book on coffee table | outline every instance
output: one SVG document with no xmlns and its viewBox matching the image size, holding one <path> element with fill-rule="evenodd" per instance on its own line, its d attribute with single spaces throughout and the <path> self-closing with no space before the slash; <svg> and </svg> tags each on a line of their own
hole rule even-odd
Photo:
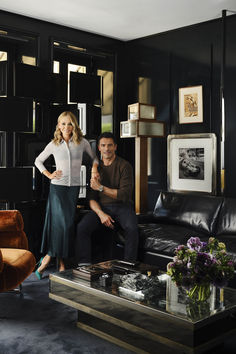
<svg viewBox="0 0 236 354">
<path fill-rule="evenodd" d="M 115 273 L 118 274 L 136 273 L 140 273 L 145 274 L 149 276 L 154 275 L 158 275 L 159 271 L 158 267 L 152 265 L 148 265 L 137 262 L 130 262 L 119 260 L 112 260 L 98 263 L 93 265 L 85 266 L 81 266 L 73 269 L 73 275 L 86 280 L 90 281 L 94 281 L 99 279 L 103 275 L 111 275 Z"/>
<path fill-rule="evenodd" d="M 107 269 L 103 267 L 98 264 L 94 264 L 96 265 L 85 266 L 81 266 L 74 269 L 73 268 L 73 273 L 74 275 L 86 280 L 90 281 L 94 281 L 100 279 L 98 278 L 104 274 L 111 273 L 111 269 Z"/>
</svg>

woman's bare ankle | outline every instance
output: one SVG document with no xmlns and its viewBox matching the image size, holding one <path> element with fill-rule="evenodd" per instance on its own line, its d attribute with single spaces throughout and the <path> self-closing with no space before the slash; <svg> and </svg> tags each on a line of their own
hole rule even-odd
<svg viewBox="0 0 236 354">
<path fill-rule="evenodd" d="M 51 256 L 47 255 L 45 255 L 39 268 L 38 267 L 38 272 L 41 273 L 45 272 L 44 271 L 47 267 L 50 262 L 51 258 Z"/>
<path fill-rule="evenodd" d="M 65 271 L 65 265 L 63 260 L 61 258 L 59 261 L 59 272 Z"/>
</svg>

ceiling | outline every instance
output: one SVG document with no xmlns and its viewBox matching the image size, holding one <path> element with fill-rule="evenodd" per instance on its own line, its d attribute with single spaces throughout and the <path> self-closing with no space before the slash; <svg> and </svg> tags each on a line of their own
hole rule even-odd
<svg viewBox="0 0 236 354">
<path fill-rule="evenodd" d="M 205 0 L 201 1 L 193 0 L 32 0 L 0 0 L 0 9 L 3 10 L 47 21 L 98 34 L 125 41 L 135 39 L 202 22 L 216 19 L 221 17 L 223 9 L 236 11 L 236 0 Z M 227 12 L 227 16 L 233 13 Z"/>
</svg>

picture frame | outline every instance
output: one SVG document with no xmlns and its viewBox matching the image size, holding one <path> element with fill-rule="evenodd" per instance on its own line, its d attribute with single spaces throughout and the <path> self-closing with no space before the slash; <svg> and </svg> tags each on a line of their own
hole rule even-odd
<svg viewBox="0 0 236 354">
<path fill-rule="evenodd" d="M 216 135 L 212 133 L 203 133 L 201 134 L 193 134 L 171 135 L 167 136 L 167 154 L 168 158 L 167 165 L 167 185 L 169 191 L 180 192 L 184 192 L 212 194 L 216 194 L 216 147 L 217 149 Z"/>
<path fill-rule="evenodd" d="M 202 85 L 198 85 L 200 86 L 187 87 L 183 88 L 179 88 L 179 124 L 200 123 L 204 122 L 203 121 L 203 99 L 202 94 L 203 90 Z"/>
</svg>

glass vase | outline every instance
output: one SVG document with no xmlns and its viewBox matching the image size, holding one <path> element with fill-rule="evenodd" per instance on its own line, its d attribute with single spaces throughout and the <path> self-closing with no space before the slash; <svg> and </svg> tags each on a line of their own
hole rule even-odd
<svg viewBox="0 0 236 354">
<path fill-rule="evenodd" d="M 212 284 L 207 283 L 205 284 L 201 284 L 193 286 L 191 289 L 187 290 L 186 291 L 187 294 L 189 298 L 193 301 L 199 302 L 203 302 L 207 300 L 210 297 L 212 288 L 211 285 Z"/>
</svg>

